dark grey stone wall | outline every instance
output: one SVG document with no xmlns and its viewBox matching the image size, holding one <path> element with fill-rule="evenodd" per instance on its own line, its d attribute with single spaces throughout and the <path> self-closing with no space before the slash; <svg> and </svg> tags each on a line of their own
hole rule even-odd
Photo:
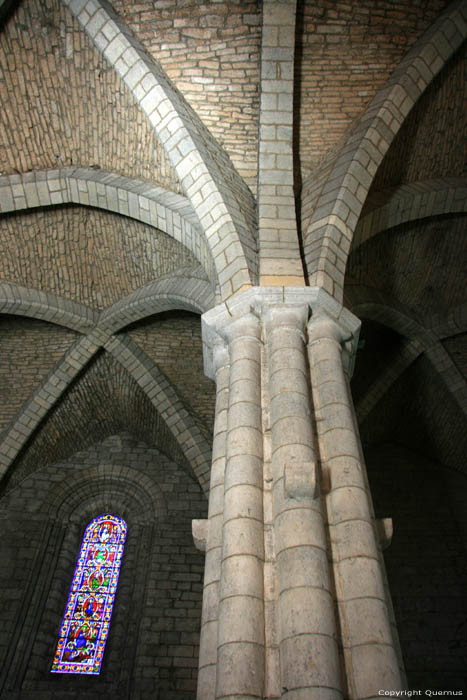
<svg viewBox="0 0 467 700">
<path fill-rule="evenodd" d="M 366 450 L 369 477 L 377 517 L 393 517 L 394 533 L 392 544 L 385 552 L 385 560 L 404 660 L 410 689 L 465 690 L 467 685 L 467 511 L 465 504 L 467 481 L 465 476 L 431 461 L 420 455 L 395 445 L 385 444 Z"/>
<path fill-rule="evenodd" d="M 0 515 L 3 535 L 0 541 L 0 697 L 10 700 L 40 700 L 44 698 L 65 698 L 187 700 L 195 697 L 204 558 L 194 547 L 191 534 L 191 519 L 205 516 L 206 502 L 199 486 L 187 473 L 163 454 L 126 434 L 107 439 L 61 463 L 47 466 L 27 478 L 4 498 L 0 505 Z M 98 677 L 51 674 L 50 667 L 85 526 L 94 516 L 108 512 L 122 516 L 128 524 L 128 533 L 116 599 L 101 673 Z"/>
</svg>

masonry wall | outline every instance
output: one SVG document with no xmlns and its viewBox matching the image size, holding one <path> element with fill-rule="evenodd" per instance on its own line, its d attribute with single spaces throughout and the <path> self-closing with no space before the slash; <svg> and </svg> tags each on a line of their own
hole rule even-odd
<svg viewBox="0 0 467 700">
<path fill-rule="evenodd" d="M 387 441 L 392 441 L 406 448 L 418 451 L 428 459 L 436 460 L 465 474 L 465 458 L 467 443 L 465 415 L 436 374 L 432 374 L 430 381 L 426 381 L 427 373 L 431 371 L 431 365 L 427 357 L 421 356 L 397 379 L 371 413 L 359 426 L 363 442 L 374 445 Z"/>
<path fill-rule="evenodd" d="M 111 4 L 143 44 L 148 53 L 159 63 L 221 145 L 225 148 L 236 168 L 252 190 L 256 191 L 258 122 L 259 116 L 259 95 L 261 3 L 256 0 L 237 0 L 226 2 L 215 0 L 200 3 L 189 0 L 165 0 L 157 2 L 131 2 L 116 0 Z"/>
<path fill-rule="evenodd" d="M 467 512 L 465 508 L 466 477 L 416 453 L 387 442 L 365 450 L 371 488 L 377 517 L 393 517 L 394 533 L 392 544 L 385 552 L 385 560 L 409 685 L 410 689 L 463 690 L 467 687 L 466 655 L 467 651 Z"/>
<path fill-rule="evenodd" d="M 467 73 L 467 45 L 464 44 L 455 54 L 417 102 L 405 121 L 380 166 L 372 186 L 372 192 L 426 179 L 445 177 L 462 177 L 465 173 L 465 157 L 464 146 L 467 136 L 467 126 L 465 118 L 465 88 Z"/>
<path fill-rule="evenodd" d="M 22 482 L 0 504 L 2 527 L 1 551 L 0 662 L 0 696 L 5 699 L 26 700 L 46 698 L 130 698 L 168 700 L 188 700 L 195 697 L 204 557 L 194 548 L 191 533 L 191 519 L 205 516 L 206 502 L 198 484 L 163 454 L 125 433 L 111 438 L 63 462 L 47 466 Z M 128 525 L 128 534 L 112 622 L 101 674 L 97 677 L 50 674 L 50 667 L 84 528 L 92 518 L 109 510 L 124 517 Z"/>
</svg>

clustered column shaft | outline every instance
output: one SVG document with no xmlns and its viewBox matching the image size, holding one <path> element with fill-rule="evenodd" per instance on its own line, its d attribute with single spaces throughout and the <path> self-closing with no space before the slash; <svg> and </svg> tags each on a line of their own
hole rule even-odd
<svg viewBox="0 0 467 700">
<path fill-rule="evenodd" d="M 215 333 L 211 336 L 217 391 L 201 639 L 198 700 L 273 700 L 374 700 L 381 689 L 403 690 L 404 682 L 397 655 L 397 635 L 391 628 L 390 600 L 384 582 L 384 569 L 345 368 L 344 343 L 357 332 L 358 320 L 342 309 L 339 323 L 328 315 L 327 306 L 310 303 L 299 295 L 284 303 L 259 300 L 252 295 L 251 303 L 236 317 L 215 314 Z M 263 446 L 269 468 L 263 469 Z M 311 305 L 314 313 L 307 325 Z"/>
<path fill-rule="evenodd" d="M 216 698 L 252 700 L 263 697 L 264 679 L 264 600 L 263 577 L 264 550 L 263 513 L 263 465 L 261 409 L 261 348 L 259 319 L 249 312 L 226 327 L 222 332 L 229 344 L 231 365 L 230 377 L 225 479 L 224 484 L 224 516 L 219 611 Z"/>
<path fill-rule="evenodd" d="M 377 697 L 384 680 L 384 687 L 397 690 L 403 687 L 391 630 L 389 613 L 375 532 L 370 495 L 367 484 L 365 470 L 361 457 L 343 364 L 342 349 L 342 331 L 336 323 L 328 319 L 312 318 L 309 324 L 309 356 L 312 386 L 322 466 L 330 480 L 330 489 L 326 500 L 331 541 L 348 688 L 348 697 L 352 700 L 361 700 Z"/>
<path fill-rule="evenodd" d="M 337 700 L 342 698 L 335 616 L 317 471 L 317 464 L 313 443 L 313 432 L 309 398 L 309 383 L 304 334 L 309 309 L 305 304 L 273 306 L 265 313 L 265 323 L 269 372 L 270 418 L 272 445 L 273 505 L 275 549 L 277 571 L 280 663 L 282 698 L 297 700 Z"/>
<path fill-rule="evenodd" d="M 224 490 L 227 420 L 229 400 L 229 385 L 230 365 L 229 354 L 225 345 L 218 344 L 213 350 L 216 373 L 216 400 L 209 502 L 208 519 L 209 526 L 207 538 L 200 643 L 198 683 L 198 700 L 214 700 L 216 684 L 218 613 L 219 601 L 219 585 L 221 565 L 223 513 L 224 507 Z"/>
</svg>

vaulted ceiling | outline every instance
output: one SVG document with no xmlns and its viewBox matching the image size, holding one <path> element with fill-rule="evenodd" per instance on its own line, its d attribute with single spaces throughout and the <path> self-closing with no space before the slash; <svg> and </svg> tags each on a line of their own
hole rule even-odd
<svg viewBox="0 0 467 700">
<path fill-rule="evenodd" d="M 23 0 L 14 8 L 0 5 L 5 14 L 0 35 L 0 206 L 0 378 L 0 464 L 9 488 L 46 461 L 62 459 L 109 435 L 125 430 L 168 453 L 207 486 L 215 386 L 203 376 L 199 314 L 216 304 L 222 285 L 214 244 L 207 245 L 199 218 L 162 141 L 114 66 L 108 63 L 61 0 Z M 360 220 L 346 272 L 345 302 L 363 321 L 353 392 L 365 442 L 392 440 L 421 451 L 451 467 L 464 470 L 465 441 L 467 322 L 464 274 L 466 260 L 465 81 L 466 47 L 459 49 L 420 98 L 394 140 L 376 174 Z M 221 169 L 247 227 L 253 227 L 256 189 L 260 76 L 261 2 L 112 1 L 116 15 L 170 79 L 199 119 L 200 143 L 213 145 L 213 163 Z M 445 0 L 330 2 L 305 0 L 298 8 L 295 83 L 295 152 L 297 185 L 308 180 L 339 149 L 404 56 L 447 6 Z"/>
</svg>

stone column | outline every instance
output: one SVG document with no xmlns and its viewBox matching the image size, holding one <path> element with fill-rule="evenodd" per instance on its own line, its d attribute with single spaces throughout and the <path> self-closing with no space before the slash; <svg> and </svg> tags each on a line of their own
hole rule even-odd
<svg viewBox="0 0 467 700">
<path fill-rule="evenodd" d="M 264 678 L 264 601 L 263 578 L 264 546 L 263 517 L 263 465 L 261 409 L 261 348 L 259 319 L 251 313 L 247 313 L 223 328 L 221 333 L 228 341 L 231 361 L 227 431 L 226 463 L 224 485 L 224 512 L 219 606 L 216 697 L 225 700 L 251 700 L 263 698 Z"/>
<path fill-rule="evenodd" d="M 221 566 L 223 513 L 224 507 L 224 486 L 227 420 L 229 397 L 229 386 L 230 362 L 227 347 L 221 343 L 214 347 L 213 353 L 216 382 L 216 400 L 211 473 L 210 484 L 204 584 L 199 659 L 198 690 L 197 700 L 214 700 L 216 687 L 217 643 L 218 611 L 219 603 L 219 586 Z"/>
<path fill-rule="evenodd" d="M 390 622 L 389 604 L 384 585 L 384 577 L 380 562 L 371 500 L 354 421 L 354 416 L 343 365 L 342 344 L 346 339 L 344 332 L 337 323 L 324 315 L 316 314 L 308 324 L 309 342 L 308 347 L 313 397 L 323 473 L 328 485 L 326 503 L 331 542 L 348 689 L 349 700 L 363 700 L 379 697 L 378 691 L 382 689 L 398 690 L 403 688 Z"/>
<path fill-rule="evenodd" d="M 265 307 L 265 323 L 269 372 L 270 420 L 272 443 L 273 511 L 278 594 L 278 638 L 280 652 L 281 698 L 293 700 L 338 700 L 342 698 L 335 614 L 319 485 L 319 480 L 309 399 L 309 384 L 304 333 L 310 307 L 305 304 Z"/>
</svg>

